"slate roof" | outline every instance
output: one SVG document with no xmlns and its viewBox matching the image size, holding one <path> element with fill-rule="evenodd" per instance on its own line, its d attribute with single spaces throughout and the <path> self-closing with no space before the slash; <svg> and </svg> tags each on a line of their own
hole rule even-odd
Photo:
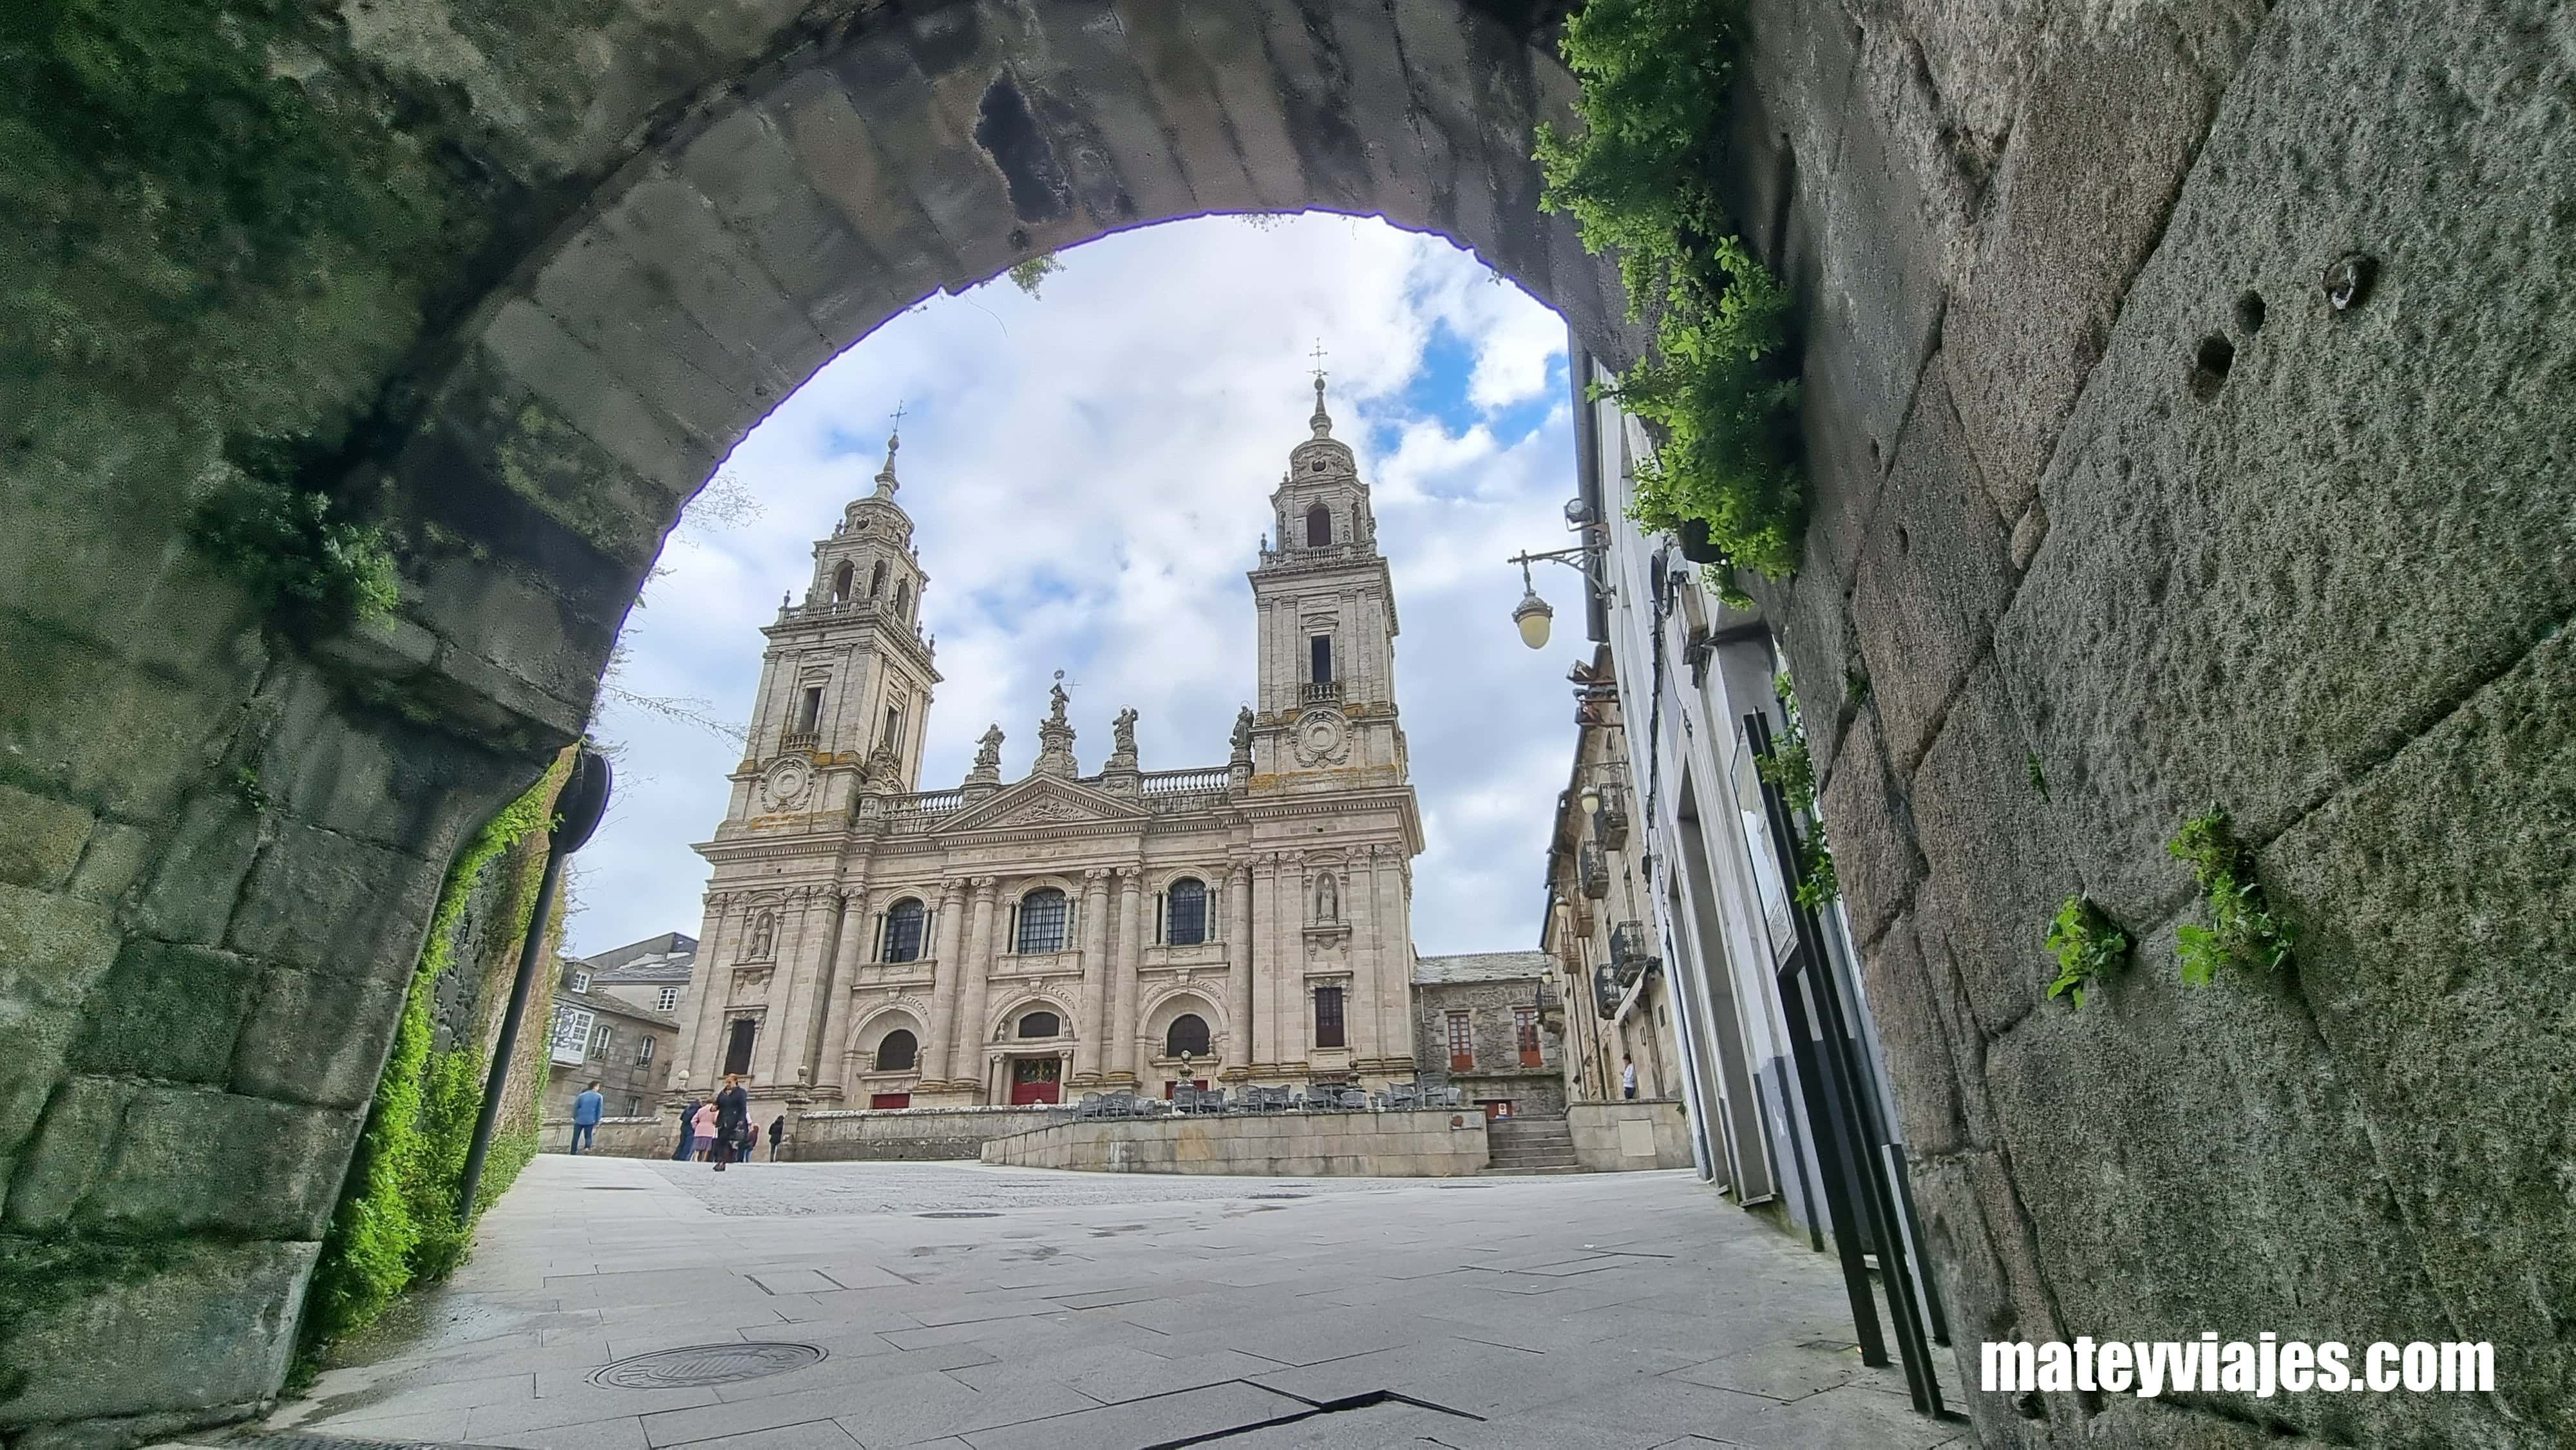
<svg viewBox="0 0 2576 1450">
<path fill-rule="evenodd" d="M 589 992 L 576 992 L 560 986 L 554 994 L 554 1002 L 586 1008 L 602 1015 L 629 1019 L 676 1031 L 681 1027 L 675 1017 L 616 998 Z"/>
<path fill-rule="evenodd" d="M 1553 958 L 1543 951 L 1509 951 L 1441 956 L 1416 956 L 1412 980 L 1416 986 L 1546 978 L 1552 969 Z"/>
<path fill-rule="evenodd" d="M 591 971 L 594 984 L 686 984 L 691 976 L 698 941 L 679 932 L 671 932 L 569 962 L 573 969 Z"/>
</svg>

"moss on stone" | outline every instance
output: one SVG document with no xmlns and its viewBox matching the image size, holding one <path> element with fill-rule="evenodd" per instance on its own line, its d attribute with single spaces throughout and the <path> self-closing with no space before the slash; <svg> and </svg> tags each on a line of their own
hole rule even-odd
<svg viewBox="0 0 2576 1450">
<path fill-rule="evenodd" d="M 443 1278 L 464 1258 L 472 1227 L 456 1222 L 456 1193 L 486 1074 L 485 1024 L 446 1051 L 436 1050 L 434 1016 L 439 980 L 455 963 L 473 905 L 486 902 L 503 927 L 484 936 L 480 954 L 487 984 L 497 981 L 505 992 L 533 910 L 535 876 L 542 868 L 545 831 L 572 758 L 568 751 L 538 782 L 484 825 L 454 861 L 441 892 L 392 1047 L 311 1281 L 299 1332 L 299 1362 L 309 1367 L 327 1347 L 371 1323 L 405 1288 Z M 497 1134 L 488 1154 L 475 1213 L 490 1205 L 533 1154 L 536 1134 L 532 1123 Z M 523 1043 L 541 1042 L 543 1032 L 523 1027 Z M 534 1067 L 525 1055 L 515 1074 L 523 1079 Z M 543 1020 L 533 1003 L 529 1023 Z"/>
<path fill-rule="evenodd" d="M 165 1240 L 134 1240 L 55 1232 L 40 1239 L 13 1235 L 0 1236 L 0 1350 L 5 1352 L 37 1308 L 86 1299 L 106 1289 L 150 1279 L 168 1269 L 179 1253 L 178 1246 Z M 25 1371 L 13 1365 L 14 1356 L 0 1351 L 0 1403 L 15 1398 L 26 1389 Z"/>
</svg>

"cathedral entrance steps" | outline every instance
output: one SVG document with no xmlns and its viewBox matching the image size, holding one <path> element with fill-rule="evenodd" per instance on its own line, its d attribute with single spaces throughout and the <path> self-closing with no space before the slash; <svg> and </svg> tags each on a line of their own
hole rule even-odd
<svg viewBox="0 0 2576 1450">
<path fill-rule="evenodd" d="M 1569 1173 L 1579 1171 L 1570 1130 L 1563 1117 L 1502 1117 L 1488 1123 L 1489 1173 Z"/>
</svg>

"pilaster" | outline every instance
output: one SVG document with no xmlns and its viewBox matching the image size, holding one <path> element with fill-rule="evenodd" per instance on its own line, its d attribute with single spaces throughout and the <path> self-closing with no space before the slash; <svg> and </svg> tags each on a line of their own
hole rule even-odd
<svg viewBox="0 0 2576 1450">
<path fill-rule="evenodd" d="M 1068 1090 L 1075 1082 L 1087 1086 L 1097 1081 L 1105 1067 L 1108 1048 L 1114 1039 L 1114 1027 L 1109 1018 L 1108 992 L 1113 970 L 1107 951 L 1108 931 L 1109 871 L 1096 868 L 1083 872 L 1082 942 L 1081 946 L 1082 980 L 1076 1054 L 1067 1074 Z"/>
<path fill-rule="evenodd" d="M 1134 1084 L 1137 1072 L 1136 1053 L 1137 1013 L 1142 945 L 1142 866 L 1128 866 L 1119 869 L 1119 925 L 1108 1023 L 1110 1078 L 1122 1085 Z"/>
<path fill-rule="evenodd" d="M 972 920 L 966 950 L 965 971 L 956 1019 L 952 1024 L 950 1081 L 985 1082 L 985 1060 L 983 1024 L 994 943 L 993 920 L 998 877 L 973 878 Z"/>
<path fill-rule="evenodd" d="M 964 973 L 964 939 L 969 885 L 963 878 L 944 881 L 937 909 L 933 968 L 934 977 L 926 1041 L 918 1057 L 919 1087 L 932 1091 L 948 1077 L 960 986 Z"/>
<path fill-rule="evenodd" d="M 1228 1031 L 1225 1074 L 1230 1082 L 1248 1079 L 1254 1055 L 1253 943 L 1255 939 L 1251 864 L 1236 861 L 1227 872 L 1228 910 L 1226 924 L 1226 949 L 1228 964 Z"/>
</svg>

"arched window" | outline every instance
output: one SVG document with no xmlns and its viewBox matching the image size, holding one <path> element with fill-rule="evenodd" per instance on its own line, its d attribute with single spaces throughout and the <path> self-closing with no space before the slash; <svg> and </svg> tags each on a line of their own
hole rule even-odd
<svg viewBox="0 0 2576 1450">
<path fill-rule="evenodd" d="M 885 562 L 880 560 L 872 568 L 868 593 L 870 600 L 880 597 L 883 593 L 887 577 L 887 568 Z"/>
<path fill-rule="evenodd" d="M 1026 1013 L 1019 1019 L 1016 1036 L 1023 1039 L 1036 1039 L 1053 1038 L 1061 1035 L 1061 1021 L 1056 1013 L 1041 1010 Z"/>
<path fill-rule="evenodd" d="M 909 583 L 898 581 L 895 592 L 893 610 L 897 620 L 909 621 L 910 604 Z"/>
<path fill-rule="evenodd" d="M 1196 1014 L 1183 1014 L 1174 1019 L 1167 1032 L 1165 1055 L 1169 1057 L 1189 1056 L 1193 1057 L 1208 1056 L 1210 1051 L 1210 1030 L 1204 1019 Z"/>
<path fill-rule="evenodd" d="M 875 1055 L 874 1070 L 881 1072 L 908 1071 L 917 1067 L 918 1045 L 915 1035 L 907 1029 L 896 1029 L 881 1039 Z"/>
<path fill-rule="evenodd" d="M 833 576 L 830 598 L 833 603 L 844 603 L 849 601 L 854 580 L 854 566 L 846 561 L 839 565 Z"/>
<path fill-rule="evenodd" d="M 1167 919 L 1165 940 L 1172 945 L 1197 945 L 1206 941 L 1208 936 L 1207 890 L 1204 883 L 1195 879 L 1183 878 L 1172 883 L 1167 890 Z"/>
<path fill-rule="evenodd" d="M 1311 508 L 1306 515 L 1307 546 L 1318 548 L 1330 545 L 1332 541 L 1332 526 L 1330 513 L 1326 506 L 1319 503 Z"/>
<path fill-rule="evenodd" d="M 894 904 L 886 913 L 881 960 L 888 963 L 906 963 L 919 960 L 922 954 L 926 913 L 923 902 L 908 898 Z"/>
<path fill-rule="evenodd" d="M 1019 906 L 1016 945 L 1019 953 L 1049 953 L 1062 951 L 1066 946 L 1068 902 L 1064 892 L 1054 888 L 1043 888 L 1025 895 Z"/>
</svg>

